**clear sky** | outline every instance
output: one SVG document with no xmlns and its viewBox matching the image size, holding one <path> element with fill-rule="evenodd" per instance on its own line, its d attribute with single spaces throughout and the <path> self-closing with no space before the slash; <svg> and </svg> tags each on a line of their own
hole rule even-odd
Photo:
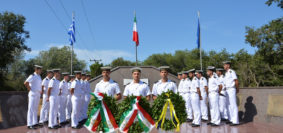
<svg viewBox="0 0 283 133">
<path fill-rule="evenodd" d="M 245 27 L 250 26 L 259 27 L 274 19 L 278 18 L 282 16 L 282 10 L 274 5 L 270 7 L 264 4 L 266 0 L 167 0 L 83 0 L 83 3 L 79 0 L 1 0 L 0 8 L 0 12 L 9 11 L 24 15 L 27 21 L 25 29 L 29 31 L 31 37 L 25 42 L 33 51 L 25 54 L 25 60 L 34 57 L 42 50 L 46 50 L 52 46 L 57 46 L 61 47 L 65 45 L 69 46 L 67 30 L 71 22 L 71 15 L 74 10 L 75 14 L 76 28 L 79 34 L 76 35 L 77 41 L 74 45 L 75 51 L 79 58 L 84 60 L 89 64 L 89 59 L 102 59 L 102 63 L 110 63 L 114 58 L 121 57 L 133 61 L 135 60 L 135 46 L 132 40 L 132 30 L 134 17 L 133 13 L 136 9 L 137 19 L 137 25 L 140 41 L 140 45 L 138 48 L 138 56 L 139 60 L 144 60 L 150 55 L 156 53 L 174 53 L 175 50 L 192 49 L 197 47 L 196 41 L 197 23 L 197 11 L 200 10 L 200 15 L 202 39 L 202 47 L 205 51 L 214 50 L 218 51 L 225 48 L 230 52 L 234 53 L 243 48 L 252 54 L 256 50 L 245 43 Z M 58 21 L 45 1 L 47 1 L 54 10 L 61 21 Z M 87 20 L 89 20 L 90 27 Z"/>
</svg>

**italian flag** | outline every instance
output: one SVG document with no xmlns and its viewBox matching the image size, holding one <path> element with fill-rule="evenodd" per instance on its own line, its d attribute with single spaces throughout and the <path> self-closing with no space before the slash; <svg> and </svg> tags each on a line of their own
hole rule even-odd
<svg viewBox="0 0 283 133">
<path fill-rule="evenodd" d="M 137 24 L 136 17 L 136 13 L 134 19 L 133 32 L 133 40 L 136 44 L 137 47 L 139 44 L 139 39 L 137 29 Z"/>
</svg>

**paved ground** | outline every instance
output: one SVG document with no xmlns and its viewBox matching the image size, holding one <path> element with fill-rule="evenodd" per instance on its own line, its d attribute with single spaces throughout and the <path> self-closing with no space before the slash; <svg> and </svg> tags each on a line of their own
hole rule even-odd
<svg viewBox="0 0 283 133">
<path fill-rule="evenodd" d="M 224 124 L 218 127 L 215 127 L 207 126 L 206 123 L 202 123 L 201 127 L 193 128 L 188 124 L 183 124 L 182 123 L 180 132 L 183 133 L 283 133 L 283 124 L 273 125 L 267 123 L 249 122 L 251 123 L 242 124 L 238 126 L 232 127 L 228 125 Z M 56 130 L 51 130 L 46 127 L 46 126 L 42 128 L 34 130 L 30 130 L 26 128 L 26 126 L 17 127 L 8 129 L 0 130 L 0 133 L 89 133 L 89 132 L 86 128 L 76 129 L 78 130 L 68 127 L 68 125 L 64 127 Z M 168 132 L 160 131 L 153 129 L 151 133 L 171 133 L 173 132 Z"/>
</svg>

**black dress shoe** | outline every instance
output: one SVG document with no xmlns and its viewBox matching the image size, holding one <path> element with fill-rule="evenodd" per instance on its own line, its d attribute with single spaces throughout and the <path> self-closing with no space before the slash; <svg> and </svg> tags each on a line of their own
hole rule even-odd
<svg viewBox="0 0 283 133">
<path fill-rule="evenodd" d="M 39 123 L 37 127 L 41 127 L 40 128 L 44 126 L 44 124 L 43 123 Z"/>
<path fill-rule="evenodd" d="M 231 123 L 230 126 L 238 126 L 240 124 L 235 124 Z"/>
<path fill-rule="evenodd" d="M 211 126 L 219 126 L 219 125 L 212 123 Z"/>
<path fill-rule="evenodd" d="M 188 122 L 192 122 L 194 120 L 187 118 L 186 121 Z"/>
<path fill-rule="evenodd" d="M 29 126 L 26 128 L 31 129 L 38 129 L 34 126 Z"/>
<path fill-rule="evenodd" d="M 75 129 L 80 129 L 80 127 L 78 126 L 76 126 L 71 128 Z"/>
<path fill-rule="evenodd" d="M 208 125 L 210 125 L 214 124 L 210 122 L 208 123 L 206 124 Z"/>
<path fill-rule="evenodd" d="M 229 121 L 226 119 L 221 119 L 221 121 L 225 122 Z"/>
<path fill-rule="evenodd" d="M 56 125 L 53 127 L 57 128 L 61 128 L 61 126 L 60 125 Z"/>
<path fill-rule="evenodd" d="M 207 122 L 209 120 L 202 119 L 203 122 Z"/>
<path fill-rule="evenodd" d="M 55 126 L 51 127 L 47 127 L 50 129 L 59 129 Z"/>
<path fill-rule="evenodd" d="M 227 121 L 226 124 L 231 124 L 233 122 Z"/>
<path fill-rule="evenodd" d="M 42 123 L 47 124 L 48 124 L 48 121 L 46 121 Z"/>
<path fill-rule="evenodd" d="M 199 127 L 201 125 L 193 124 L 192 123 L 192 127 Z"/>
</svg>

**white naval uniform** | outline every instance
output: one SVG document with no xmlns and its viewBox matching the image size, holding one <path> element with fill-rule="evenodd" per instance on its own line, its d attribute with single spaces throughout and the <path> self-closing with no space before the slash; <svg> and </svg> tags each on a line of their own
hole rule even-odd
<svg viewBox="0 0 283 133">
<path fill-rule="evenodd" d="M 222 94 L 219 96 L 219 107 L 220 115 L 222 119 L 228 119 L 228 115 L 227 102 L 227 94 L 224 82 L 224 75 L 220 75 L 218 78 L 221 85 L 222 85 L 222 89 L 220 93 Z"/>
<path fill-rule="evenodd" d="M 192 115 L 192 108 L 191 104 L 190 91 L 190 86 L 191 82 L 189 78 L 185 78 L 187 79 L 182 79 L 179 84 L 178 89 L 179 94 L 180 94 L 185 102 L 185 104 L 187 116 L 188 119 L 192 119 L 193 118 Z"/>
<path fill-rule="evenodd" d="M 58 96 L 60 91 L 59 88 L 60 81 L 58 80 L 54 77 L 53 77 L 49 83 L 48 88 L 52 88 L 50 94 L 49 99 L 50 107 L 49 112 L 49 116 L 48 127 L 53 127 L 57 125 L 58 125 L 57 119 L 58 111 L 59 100 L 59 96 Z"/>
<path fill-rule="evenodd" d="M 191 81 L 191 86 L 190 90 L 191 98 L 191 103 L 193 112 L 193 116 L 194 118 L 192 123 L 196 125 L 200 125 L 201 123 L 201 117 L 200 102 L 200 98 L 198 93 L 197 92 L 197 88 L 201 87 L 200 86 L 199 80 L 195 77 L 193 77 L 193 79 Z"/>
<path fill-rule="evenodd" d="M 116 82 L 111 79 L 107 82 L 105 82 L 102 80 L 98 83 L 97 83 L 95 88 L 94 93 L 104 93 L 108 96 L 114 97 L 116 93 L 117 94 L 121 93 L 120 90 L 119 86 Z"/>
<path fill-rule="evenodd" d="M 162 82 L 162 80 L 158 80 L 158 81 L 154 83 L 152 91 L 152 95 L 156 96 L 160 95 L 164 92 L 167 92 L 171 90 L 175 93 L 177 93 L 177 87 L 175 83 L 175 82 L 172 81 L 168 79 L 168 81 L 166 82 Z"/>
<path fill-rule="evenodd" d="M 229 120 L 234 124 L 239 124 L 238 111 L 238 109 L 236 99 L 236 90 L 235 81 L 233 80 L 237 79 L 237 77 L 235 71 L 231 69 L 227 70 L 229 71 L 226 71 L 224 79 L 225 80 L 225 84 L 227 95 L 228 114 Z"/>
<path fill-rule="evenodd" d="M 221 120 L 220 116 L 219 107 L 219 85 L 222 85 L 219 82 L 218 78 L 216 74 L 212 75 L 209 79 L 208 84 L 209 100 L 210 108 L 211 119 L 211 123 L 218 125 L 220 125 Z"/>
<path fill-rule="evenodd" d="M 70 91 L 71 87 L 71 83 L 69 80 L 68 85 L 68 92 L 67 96 L 66 111 L 66 118 L 67 120 L 71 119 L 72 104 L 71 99 L 71 92 Z"/>
<path fill-rule="evenodd" d="M 201 112 L 201 116 L 203 120 L 208 120 L 208 113 L 207 98 L 207 93 L 205 89 L 206 86 L 207 88 L 207 81 L 205 77 L 201 77 L 199 80 L 200 84 L 200 90 L 202 98 L 202 100 L 200 100 L 200 106 Z"/>
<path fill-rule="evenodd" d="M 134 81 L 131 82 L 127 85 L 126 86 L 124 91 L 123 96 L 141 96 L 145 97 L 151 95 L 150 90 L 147 84 L 141 81 L 138 83 L 134 83 Z"/>
<path fill-rule="evenodd" d="M 37 124 L 38 122 L 37 115 L 39 102 L 40 100 L 40 94 L 42 90 L 41 85 L 42 81 L 40 75 L 39 75 L 35 73 L 31 75 L 26 79 L 26 82 L 29 82 L 29 85 L 31 89 L 28 94 L 28 105 L 27 122 L 27 126 L 33 126 Z"/>
<path fill-rule="evenodd" d="M 83 120 L 85 115 L 84 112 L 85 99 L 86 87 L 85 81 L 81 79 L 80 81 L 81 83 L 81 94 L 80 98 L 79 111 L 80 112 L 79 115 L 80 113 L 79 117 L 79 121 L 82 121 Z"/>
<path fill-rule="evenodd" d="M 47 76 L 46 78 L 44 78 L 42 82 L 43 90 L 42 107 L 41 105 L 40 118 L 39 123 L 43 123 L 47 121 L 48 121 L 49 104 L 50 103 L 46 101 L 47 97 L 48 85 L 51 79 L 50 80 Z"/>
<path fill-rule="evenodd" d="M 84 116 L 83 114 L 83 119 L 87 119 L 88 117 L 87 113 L 88 109 L 88 106 L 90 102 L 91 98 L 90 92 L 91 94 L 91 89 L 89 81 L 85 80 L 85 87 L 84 102 L 83 112 Z"/>
<path fill-rule="evenodd" d="M 59 85 L 59 86 L 61 93 L 59 96 L 59 110 L 58 115 L 59 119 L 59 123 L 66 122 L 66 110 L 67 100 L 68 90 L 69 92 L 68 87 L 68 82 L 64 80 L 62 80 Z"/>
<path fill-rule="evenodd" d="M 71 121 L 71 126 L 73 127 L 77 127 L 79 122 L 80 113 L 79 110 L 80 112 L 79 104 L 81 104 L 81 97 L 82 95 L 81 84 L 80 80 L 76 79 L 71 83 L 71 88 L 74 88 L 74 92 L 72 96 L 71 95 L 72 105 Z"/>
</svg>

